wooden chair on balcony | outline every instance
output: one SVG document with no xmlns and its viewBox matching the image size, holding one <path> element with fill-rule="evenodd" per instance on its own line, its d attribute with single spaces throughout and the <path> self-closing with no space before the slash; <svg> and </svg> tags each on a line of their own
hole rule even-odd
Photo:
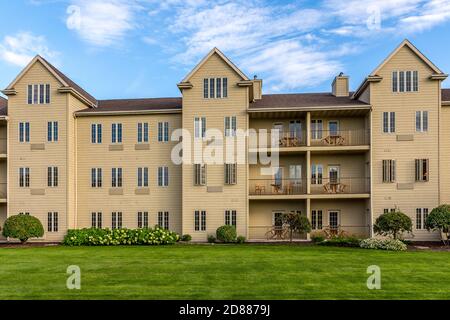
<svg viewBox="0 0 450 320">
<path fill-rule="evenodd" d="M 255 194 L 259 194 L 260 195 L 265 193 L 265 186 L 261 185 L 255 185 Z"/>
</svg>

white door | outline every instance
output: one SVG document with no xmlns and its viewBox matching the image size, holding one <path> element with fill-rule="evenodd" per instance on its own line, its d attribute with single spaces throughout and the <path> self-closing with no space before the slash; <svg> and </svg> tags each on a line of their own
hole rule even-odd
<svg viewBox="0 0 450 320">
<path fill-rule="evenodd" d="M 340 167 L 338 166 L 330 166 L 328 167 L 329 179 L 329 183 L 332 184 L 338 184 L 340 179 Z"/>
<path fill-rule="evenodd" d="M 338 135 L 339 127 L 339 122 L 335 120 L 331 121 L 328 122 L 329 135 L 333 136 L 337 136 Z"/>
</svg>

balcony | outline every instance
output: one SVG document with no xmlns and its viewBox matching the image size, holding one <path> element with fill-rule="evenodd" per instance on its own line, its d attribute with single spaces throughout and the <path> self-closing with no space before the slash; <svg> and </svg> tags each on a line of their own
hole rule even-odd
<svg viewBox="0 0 450 320">
<path fill-rule="evenodd" d="M 5 203 L 7 199 L 7 183 L 0 183 L 0 203 Z"/>
<path fill-rule="evenodd" d="M 369 130 L 361 129 L 355 130 L 315 130 L 311 131 L 311 146 L 323 146 L 327 147 L 346 146 L 364 146 L 370 144 L 370 135 Z"/>
<path fill-rule="evenodd" d="M 273 196 L 290 195 L 302 195 L 306 194 L 306 179 L 283 179 L 279 180 L 271 179 L 249 179 L 249 195 L 260 196 L 275 195 Z"/>
<path fill-rule="evenodd" d="M 286 148 L 293 148 L 297 147 L 306 146 L 306 131 L 302 130 L 294 131 L 277 131 L 269 129 L 263 131 L 261 130 L 256 133 L 250 134 L 250 148 L 256 148 L 257 145 L 260 148 L 269 148 L 273 147 Z"/>
<path fill-rule="evenodd" d="M 316 195 L 323 195 L 356 194 L 366 194 L 370 192 L 370 179 L 368 178 L 353 177 L 353 178 L 341 178 L 331 178 L 333 179 L 325 178 L 319 178 L 316 182 L 316 184 L 311 184 L 311 194 Z"/>
</svg>

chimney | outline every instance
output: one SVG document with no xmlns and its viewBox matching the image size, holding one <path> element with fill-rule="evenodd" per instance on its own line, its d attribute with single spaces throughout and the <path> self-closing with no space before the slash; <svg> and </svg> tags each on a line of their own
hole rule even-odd
<svg viewBox="0 0 450 320">
<path fill-rule="evenodd" d="M 336 76 L 332 84 L 332 94 L 337 97 L 348 97 L 349 95 L 349 77 L 344 75 L 342 72 L 337 76 Z"/>
<path fill-rule="evenodd" d="M 263 82 L 262 84 L 262 79 L 258 79 L 256 75 L 255 75 L 253 80 L 252 81 L 253 84 L 252 87 L 250 94 L 250 99 L 251 101 L 260 100 L 262 99 L 262 88 Z"/>
</svg>

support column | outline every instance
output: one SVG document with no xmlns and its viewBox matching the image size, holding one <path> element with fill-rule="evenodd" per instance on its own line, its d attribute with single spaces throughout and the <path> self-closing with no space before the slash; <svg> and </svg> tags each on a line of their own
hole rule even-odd
<svg viewBox="0 0 450 320">
<path fill-rule="evenodd" d="M 306 201 L 306 211 L 308 220 L 311 222 L 311 199 L 307 198 Z M 307 233 L 307 240 L 310 240 L 310 233 Z"/>
<path fill-rule="evenodd" d="M 311 193 L 311 151 L 308 150 L 306 153 L 306 193 L 309 194 Z"/>
<path fill-rule="evenodd" d="M 311 113 L 309 112 L 307 112 L 306 117 L 306 145 L 309 147 L 311 144 Z"/>
</svg>

